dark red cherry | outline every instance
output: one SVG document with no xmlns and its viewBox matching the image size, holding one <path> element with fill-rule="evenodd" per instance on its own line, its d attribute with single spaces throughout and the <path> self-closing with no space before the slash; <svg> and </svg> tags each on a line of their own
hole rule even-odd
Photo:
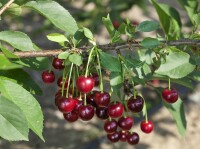
<svg viewBox="0 0 200 149">
<path fill-rule="evenodd" d="M 62 59 L 54 58 L 52 64 L 52 66 L 56 69 L 60 70 L 64 68 L 63 61 Z"/>
<path fill-rule="evenodd" d="M 118 125 L 116 120 L 114 119 L 110 120 L 105 121 L 104 126 L 104 130 L 108 133 L 114 133 L 117 129 Z"/>
<path fill-rule="evenodd" d="M 100 81 L 99 83 L 99 77 L 97 73 L 93 73 L 92 76 L 93 80 L 94 78 L 95 86 L 99 86 Z"/>
<path fill-rule="evenodd" d="M 49 84 L 54 82 L 55 78 L 54 72 L 52 71 L 49 72 L 48 70 L 44 71 L 42 74 L 42 78 L 43 82 Z"/>
<path fill-rule="evenodd" d="M 82 105 L 84 106 L 79 107 L 79 116 L 83 121 L 87 121 L 92 119 L 94 115 L 94 108 L 90 105 L 84 105 L 86 106 Z"/>
<path fill-rule="evenodd" d="M 170 91 L 167 87 L 166 89 L 163 90 L 162 95 L 163 99 L 168 103 L 175 103 L 178 99 L 178 94 L 177 90 L 172 88 Z"/>
<path fill-rule="evenodd" d="M 128 132 L 126 131 L 120 130 L 119 133 L 120 137 L 120 141 L 125 142 L 126 142 L 127 138 L 126 135 L 127 137 Z"/>
<path fill-rule="evenodd" d="M 128 109 L 133 112 L 137 112 L 135 113 L 140 112 L 141 112 L 143 108 L 144 104 L 144 99 L 140 96 L 136 96 L 136 97 L 135 99 L 133 95 L 132 98 L 131 96 L 127 103 Z"/>
<path fill-rule="evenodd" d="M 76 81 L 76 86 L 80 92 L 84 93 L 88 93 L 89 92 L 93 89 L 94 85 L 94 79 L 90 77 L 80 76 L 79 76 Z"/>
<path fill-rule="evenodd" d="M 92 91 L 92 92 L 88 94 L 86 98 L 87 104 L 89 104 L 93 106 L 93 107 L 97 107 L 97 104 L 95 102 L 95 93 L 99 91 Z"/>
<path fill-rule="evenodd" d="M 108 105 L 108 115 L 112 118 L 117 118 L 121 117 L 124 111 L 124 107 L 123 107 L 122 103 L 116 102 L 117 103 L 112 103 Z"/>
<path fill-rule="evenodd" d="M 71 98 L 60 97 L 62 98 L 60 99 L 59 100 L 57 103 L 58 108 L 61 112 L 66 113 L 70 112 L 74 109 L 75 105 L 75 103 L 73 99 Z"/>
<path fill-rule="evenodd" d="M 68 113 L 64 113 L 63 115 L 66 120 L 70 122 L 74 122 L 78 120 L 78 113 L 74 111 L 72 111 Z"/>
<path fill-rule="evenodd" d="M 138 144 L 139 142 L 139 135 L 135 132 L 131 133 L 129 133 L 126 135 L 127 141 L 129 144 L 134 145 Z"/>
<path fill-rule="evenodd" d="M 118 126 L 123 130 L 130 130 L 132 127 L 134 122 L 132 117 L 127 116 L 125 117 L 121 117 L 118 121 Z"/>
<path fill-rule="evenodd" d="M 116 132 L 109 134 L 107 134 L 107 136 L 108 140 L 109 140 L 114 143 L 119 141 L 120 137 L 119 132 L 116 131 Z"/>
<path fill-rule="evenodd" d="M 154 126 L 152 122 L 153 121 L 148 120 L 146 123 L 146 121 L 142 121 L 140 124 L 140 126 L 141 130 L 145 133 L 151 133 L 154 128 Z"/>
<path fill-rule="evenodd" d="M 112 23 L 115 29 L 118 29 L 120 25 L 121 24 L 117 21 L 112 21 Z"/>
<path fill-rule="evenodd" d="M 105 92 L 96 92 L 95 95 L 95 102 L 99 107 L 103 107 L 108 106 L 108 105 L 110 102 L 110 97 L 109 93 Z"/>
<path fill-rule="evenodd" d="M 96 116 L 101 119 L 104 120 L 105 120 L 109 117 L 107 111 L 108 111 L 107 107 L 97 107 L 96 110 Z"/>
<path fill-rule="evenodd" d="M 64 81 L 63 82 L 63 77 L 59 77 L 59 80 L 58 78 L 57 83 L 58 87 L 62 88 L 63 83 Z M 68 79 L 66 79 L 64 86 L 65 90 L 67 88 L 68 84 Z"/>
<path fill-rule="evenodd" d="M 80 107 L 84 105 L 83 103 L 84 102 L 78 99 L 79 98 L 74 98 L 75 106 L 73 110 L 77 112 L 78 112 Z"/>
</svg>

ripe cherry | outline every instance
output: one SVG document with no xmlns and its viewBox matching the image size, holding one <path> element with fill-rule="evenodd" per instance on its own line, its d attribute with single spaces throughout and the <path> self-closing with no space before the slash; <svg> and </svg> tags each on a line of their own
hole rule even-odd
<svg viewBox="0 0 200 149">
<path fill-rule="evenodd" d="M 78 100 L 78 98 L 76 98 L 74 99 L 75 105 L 75 106 L 73 110 L 77 112 L 78 112 L 80 107 L 84 105 L 83 101 Z"/>
<path fill-rule="evenodd" d="M 80 76 L 79 76 L 76 81 L 76 85 L 79 91 L 83 93 L 87 93 L 91 91 L 93 89 L 94 85 L 94 79 L 90 77 Z"/>
<path fill-rule="evenodd" d="M 78 120 L 78 113 L 74 111 L 72 111 L 68 113 L 64 113 L 63 115 L 66 120 L 70 122 L 74 122 Z"/>
<path fill-rule="evenodd" d="M 108 111 L 107 107 L 97 107 L 96 110 L 96 116 L 101 119 L 104 120 L 105 120 L 109 117 L 107 111 Z"/>
<path fill-rule="evenodd" d="M 123 130 L 130 130 L 133 125 L 134 121 L 133 123 L 133 118 L 132 118 L 128 116 L 124 117 L 121 117 L 118 121 L 118 126 Z"/>
<path fill-rule="evenodd" d="M 132 98 L 131 96 L 127 103 L 128 109 L 133 112 L 141 112 L 143 108 L 144 103 L 144 99 L 140 96 L 136 96 L 136 97 L 135 99 L 133 95 Z"/>
<path fill-rule="evenodd" d="M 64 82 L 63 77 L 59 77 L 59 80 L 58 78 L 57 83 L 58 87 L 62 88 L 63 82 Z M 68 80 L 66 79 L 64 86 L 65 90 L 67 88 L 68 84 Z"/>
<path fill-rule="evenodd" d="M 121 130 L 119 132 L 120 137 L 120 141 L 125 142 L 126 142 L 127 138 L 127 133 L 129 132 Z"/>
<path fill-rule="evenodd" d="M 95 86 L 98 86 L 100 82 L 99 81 L 99 77 L 97 73 L 93 73 L 92 75 L 92 79 L 93 78 L 95 82 Z"/>
<path fill-rule="evenodd" d="M 52 71 L 49 72 L 48 70 L 44 71 L 42 74 L 42 78 L 43 82 L 49 84 L 54 82 L 55 78 L 54 72 Z"/>
<path fill-rule="evenodd" d="M 112 21 L 112 23 L 115 29 L 118 29 L 120 25 L 121 24 L 117 21 Z"/>
<path fill-rule="evenodd" d="M 140 126 L 141 130 L 145 133 L 151 133 L 154 128 L 154 126 L 152 122 L 153 121 L 148 120 L 146 123 L 146 121 L 142 121 L 140 124 Z"/>
<path fill-rule="evenodd" d="M 172 89 L 170 90 L 167 88 L 163 90 L 162 95 L 163 99 L 168 103 L 175 103 L 178 99 L 178 93 L 176 89 Z"/>
<path fill-rule="evenodd" d="M 79 110 L 78 114 L 79 112 L 79 116 L 83 121 L 87 121 L 92 119 L 94 115 L 94 108 L 90 105 L 84 105 L 80 107 L 79 106 Z"/>
<path fill-rule="evenodd" d="M 88 94 L 86 98 L 87 104 L 89 104 L 93 106 L 93 107 L 97 107 L 97 104 L 95 102 L 95 93 L 99 91 L 92 91 L 92 92 Z"/>
<path fill-rule="evenodd" d="M 117 129 L 118 125 L 116 120 L 114 119 L 110 120 L 107 120 L 104 124 L 104 130 L 108 133 L 114 133 Z"/>
<path fill-rule="evenodd" d="M 114 143 L 114 142 L 118 142 L 120 138 L 119 132 L 116 131 L 116 132 L 109 134 L 107 134 L 107 136 L 108 140 L 109 140 Z"/>
<path fill-rule="evenodd" d="M 123 107 L 122 103 L 116 102 L 117 103 L 112 103 L 108 105 L 108 115 L 112 118 L 117 118 L 121 117 L 124 111 L 124 107 Z"/>
<path fill-rule="evenodd" d="M 69 98 L 61 97 L 57 103 L 58 108 L 61 112 L 66 113 L 70 112 L 74 109 L 75 105 L 75 103 L 73 99 L 71 98 Z"/>
<path fill-rule="evenodd" d="M 139 135 L 135 132 L 131 133 L 129 133 L 125 136 L 127 137 L 127 142 L 132 145 L 134 145 L 138 144 L 139 140 Z"/>
<path fill-rule="evenodd" d="M 110 97 L 109 93 L 105 92 L 100 93 L 102 92 L 96 92 L 95 95 L 95 102 L 99 107 L 103 107 L 108 106 L 108 105 L 110 102 Z"/>
<path fill-rule="evenodd" d="M 64 68 L 63 61 L 62 59 L 54 58 L 52 64 L 52 66 L 56 69 L 60 70 Z"/>
</svg>

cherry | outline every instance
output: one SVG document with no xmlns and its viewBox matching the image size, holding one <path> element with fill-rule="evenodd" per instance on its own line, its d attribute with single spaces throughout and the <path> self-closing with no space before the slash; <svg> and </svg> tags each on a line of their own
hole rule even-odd
<svg viewBox="0 0 200 149">
<path fill-rule="evenodd" d="M 112 21 L 112 23 L 115 29 L 118 29 L 120 25 L 121 24 L 117 21 Z"/>
<path fill-rule="evenodd" d="M 75 105 L 75 106 L 73 110 L 77 112 L 78 112 L 80 107 L 83 106 L 83 101 L 81 101 L 77 98 L 74 99 Z"/>
<path fill-rule="evenodd" d="M 124 107 L 123 107 L 122 103 L 116 102 L 117 103 L 112 103 L 108 105 L 108 115 L 112 118 L 117 118 L 121 117 L 124 111 Z"/>
<path fill-rule="evenodd" d="M 91 93 L 87 95 L 86 100 L 87 104 L 89 104 L 93 106 L 93 107 L 97 107 L 97 104 L 95 102 L 95 93 L 99 91 L 92 91 Z"/>
<path fill-rule="evenodd" d="M 96 116 L 101 119 L 104 120 L 105 120 L 109 117 L 107 111 L 107 107 L 97 107 L 96 110 Z"/>
<path fill-rule="evenodd" d="M 167 87 L 166 89 L 163 90 L 162 95 L 163 99 L 168 103 L 175 103 L 178 99 L 178 94 L 177 90 L 172 88 L 170 91 Z"/>
<path fill-rule="evenodd" d="M 94 79 L 90 77 L 79 76 L 76 81 L 76 85 L 79 91 L 83 93 L 87 93 L 91 91 L 93 89 L 94 85 Z"/>
<path fill-rule="evenodd" d="M 144 103 L 144 99 L 140 96 L 136 96 L 136 97 L 135 99 L 133 95 L 132 98 L 131 96 L 127 103 L 128 109 L 133 112 L 141 112 L 143 108 Z"/>
<path fill-rule="evenodd" d="M 134 145 L 138 144 L 139 140 L 139 135 L 135 132 L 131 133 L 129 133 L 126 135 L 127 141 L 129 144 Z"/>
<path fill-rule="evenodd" d="M 92 79 L 93 78 L 95 82 L 95 86 L 98 86 L 99 84 L 99 77 L 97 73 L 93 73 L 92 75 Z"/>
<path fill-rule="evenodd" d="M 49 84 L 54 82 L 55 78 L 54 72 L 52 71 L 49 72 L 48 70 L 44 71 L 42 74 L 42 78 L 43 82 Z"/>
<path fill-rule="evenodd" d="M 109 140 L 114 143 L 114 142 L 118 142 L 120 138 L 119 132 L 113 132 L 115 133 L 107 134 L 108 141 Z"/>
<path fill-rule="evenodd" d="M 78 114 L 79 112 L 79 116 L 83 121 L 87 121 L 92 119 L 94 115 L 94 108 L 90 105 L 84 105 L 80 107 L 79 106 L 79 110 Z"/>
<path fill-rule="evenodd" d="M 104 130 L 108 133 L 114 133 L 117 129 L 118 125 L 116 120 L 114 119 L 110 120 L 107 120 L 104 124 Z"/>
<path fill-rule="evenodd" d="M 108 106 L 108 105 L 110 102 L 110 97 L 109 93 L 105 92 L 100 93 L 102 92 L 96 92 L 95 95 L 95 102 L 99 107 L 103 107 Z"/>
<path fill-rule="evenodd" d="M 127 131 L 120 130 L 119 133 L 120 137 L 120 141 L 125 142 L 126 142 L 127 138 Z"/>
<path fill-rule="evenodd" d="M 59 80 L 58 78 L 57 83 L 58 87 L 62 88 L 63 82 L 63 80 L 64 82 L 63 77 L 59 77 Z M 64 88 L 67 88 L 68 84 L 68 80 L 66 79 L 65 83 Z"/>
<path fill-rule="evenodd" d="M 70 122 L 74 122 L 78 120 L 78 113 L 74 111 L 72 111 L 68 113 L 64 113 L 63 115 L 66 120 Z"/>
<path fill-rule="evenodd" d="M 52 66 L 56 69 L 60 70 L 64 68 L 63 61 L 62 59 L 54 58 L 52 64 Z"/>
<path fill-rule="evenodd" d="M 128 116 L 124 117 L 121 117 L 118 121 L 118 126 L 123 130 L 130 130 L 133 125 L 134 121 L 133 123 L 133 118 L 132 118 Z"/>
<path fill-rule="evenodd" d="M 61 112 L 65 113 L 70 112 L 74 109 L 75 105 L 75 103 L 73 99 L 71 98 L 69 98 L 61 97 L 57 103 L 58 108 Z"/>
<path fill-rule="evenodd" d="M 154 126 L 152 122 L 153 121 L 148 120 L 146 123 L 146 121 L 142 121 L 140 124 L 140 126 L 141 130 L 145 133 L 151 133 L 154 128 Z"/>
</svg>

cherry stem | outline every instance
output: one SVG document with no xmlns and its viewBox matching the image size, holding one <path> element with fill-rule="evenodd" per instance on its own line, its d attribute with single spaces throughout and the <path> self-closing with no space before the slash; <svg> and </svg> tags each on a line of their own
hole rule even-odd
<svg viewBox="0 0 200 149">
<path fill-rule="evenodd" d="M 49 72 L 48 70 L 49 74 L 52 70 L 52 68 L 53 60 L 55 58 L 51 58 L 51 64 L 49 68 Z"/>
<path fill-rule="evenodd" d="M 133 93 L 134 99 L 136 99 L 137 92 L 136 92 L 134 84 L 134 81 L 132 80 Z"/>
<path fill-rule="evenodd" d="M 131 135 L 134 131 L 133 126 L 129 131 Z"/>
<path fill-rule="evenodd" d="M 84 95 L 84 106 L 88 105 L 87 104 L 86 97 L 86 92 Z"/>
<path fill-rule="evenodd" d="M 88 73 L 89 63 L 90 63 L 93 51 L 95 48 L 93 47 L 90 52 L 89 55 L 87 64 L 86 68 L 85 77 L 89 76 L 88 75 Z"/>
<path fill-rule="evenodd" d="M 144 103 L 145 113 L 145 122 L 148 123 L 148 116 L 146 104 L 145 100 L 144 99 Z"/>
<path fill-rule="evenodd" d="M 102 76 L 101 67 L 99 55 L 98 51 L 96 50 L 97 59 L 99 68 L 99 72 L 100 84 L 100 90 L 102 94 L 103 92 L 103 80 Z"/>
<path fill-rule="evenodd" d="M 62 96 L 64 96 L 64 91 L 65 85 L 64 81 L 65 83 L 67 76 L 67 71 L 66 67 L 68 66 L 65 65 L 63 72 L 62 79 L 62 83 L 63 81 L 62 86 Z M 64 62 L 65 64 L 65 61 Z"/>
<path fill-rule="evenodd" d="M 168 89 L 171 90 L 171 81 L 169 77 L 168 82 Z"/>
<path fill-rule="evenodd" d="M 75 68 L 72 69 L 73 72 L 72 76 L 73 74 L 72 87 L 72 95 L 74 95 L 75 82 Z M 70 83 L 69 81 L 68 84 Z"/>
<path fill-rule="evenodd" d="M 73 63 L 72 62 L 71 66 L 68 79 L 67 91 L 66 95 L 67 99 L 69 94 L 69 89 L 71 78 L 72 71 L 73 67 Z"/>
</svg>

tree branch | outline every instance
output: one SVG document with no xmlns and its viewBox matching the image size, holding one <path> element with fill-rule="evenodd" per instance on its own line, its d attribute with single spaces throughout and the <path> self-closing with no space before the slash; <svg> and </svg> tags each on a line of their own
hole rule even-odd
<svg viewBox="0 0 200 149">
<path fill-rule="evenodd" d="M 59 49 L 53 49 L 55 50 L 50 50 L 32 51 L 27 51 L 13 52 L 13 54 L 14 54 L 20 58 L 24 58 L 39 57 L 51 57 L 56 56 L 63 52 L 63 50 Z M 117 43 L 111 44 L 99 45 L 98 48 L 99 48 L 106 51 L 107 50 L 117 50 L 130 49 L 136 47 L 141 47 L 140 44 L 140 42 L 136 42 L 132 43 Z M 165 45 L 172 46 L 181 46 L 179 45 L 191 46 L 200 47 L 200 40 L 195 40 L 184 39 L 180 40 L 176 40 L 172 41 L 165 42 L 167 41 L 162 41 Z M 91 48 L 92 47 L 83 47 L 79 48 L 79 50 L 84 51 Z M 0 55 L 3 55 L 2 51 L 1 53 L 0 51 Z M 66 50 L 70 50 L 69 47 L 68 49 L 64 49 Z"/>
<path fill-rule="evenodd" d="M 0 10 L 0 17 L 2 15 L 4 11 L 10 7 L 10 5 L 16 0 L 9 0 Z"/>
</svg>

